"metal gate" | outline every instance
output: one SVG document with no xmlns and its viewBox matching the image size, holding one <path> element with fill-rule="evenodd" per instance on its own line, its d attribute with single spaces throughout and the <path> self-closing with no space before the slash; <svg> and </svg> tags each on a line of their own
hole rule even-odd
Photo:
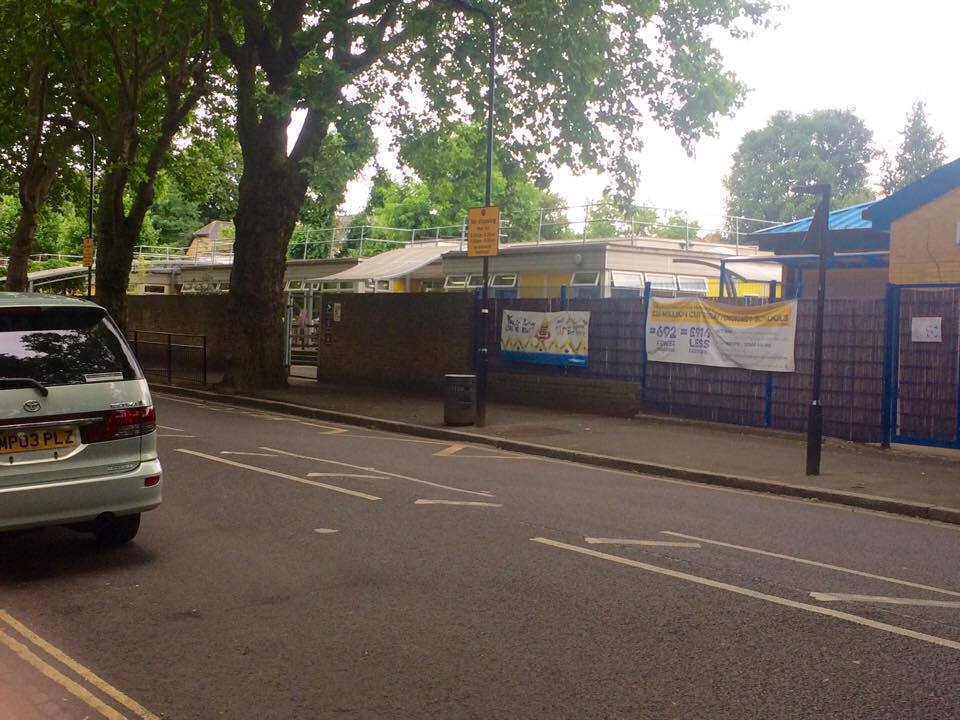
<svg viewBox="0 0 960 720">
<path fill-rule="evenodd" d="M 901 285 L 889 287 L 887 297 L 888 323 L 885 374 L 885 400 L 884 413 L 885 437 L 895 442 L 954 448 L 960 448 L 960 286 L 953 285 L 925 286 Z"/>
<path fill-rule="evenodd" d="M 317 344 L 319 329 L 320 292 L 311 288 L 297 291 L 288 291 L 285 318 L 285 364 L 290 375 L 304 375 L 303 371 L 294 371 L 294 368 L 315 368 L 317 360 Z"/>
</svg>

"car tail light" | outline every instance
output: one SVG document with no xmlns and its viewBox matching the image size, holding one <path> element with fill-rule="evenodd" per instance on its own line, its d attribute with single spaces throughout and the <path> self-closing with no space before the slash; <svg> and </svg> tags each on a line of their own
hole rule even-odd
<svg viewBox="0 0 960 720">
<path fill-rule="evenodd" d="M 153 487 L 158 485 L 161 481 L 161 477 L 159 476 L 154 476 L 148 477 L 144 479 L 144 487 Z"/>
<path fill-rule="evenodd" d="M 154 408 L 151 406 L 113 411 L 106 415 L 98 422 L 85 425 L 81 427 L 81 438 L 84 444 L 101 442 L 144 435 L 153 432 L 156 428 L 156 413 Z"/>
</svg>

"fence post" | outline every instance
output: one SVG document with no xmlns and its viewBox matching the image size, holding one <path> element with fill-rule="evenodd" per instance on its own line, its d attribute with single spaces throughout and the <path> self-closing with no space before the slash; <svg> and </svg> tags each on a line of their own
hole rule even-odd
<svg viewBox="0 0 960 720">
<path fill-rule="evenodd" d="M 172 385 L 172 334 L 167 332 L 167 381 L 168 385 Z"/>
<path fill-rule="evenodd" d="M 765 380 L 764 422 L 765 427 L 772 427 L 772 407 L 773 379 L 774 377 L 772 372 L 767 372 Z M 771 302 L 776 301 L 778 284 L 777 280 L 770 280 L 769 285 L 768 300 Z"/>
<path fill-rule="evenodd" d="M 561 284 L 560 289 L 560 294 L 559 298 L 560 302 L 560 309 L 565 311 L 567 308 L 567 302 L 568 298 L 567 291 L 567 286 Z"/>
<path fill-rule="evenodd" d="M 284 329 L 284 363 L 289 374 L 292 364 L 291 349 L 293 317 L 293 300 L 292 296 L 288 294 L 287 307 L 286 306 Z"/>
<path fill-rule="evenodd" d="M 643 307 L 643 335 L 641 341 L 641 389 L 645 391 L 647 384 L 647 373 L 648 359 L 646 345 L 647 347 L 648 316 L 649 318 L 650 297 L 652 293 L 652 284 L 648 281 L 644 284 Z"/>
<path fill-rule="evenodd" d="M 138 331 L 134 329 L 134 354 L 138 361 L 140 360 L 139 346 Z"/>
<path fill-rule="evenodd" d="M 205 387 L 207 384 L 207 336 L 203 334 L 202 339 L 202 383 Z"/>
<path fill-rule="evenodd" d="M 899 304 L 899 295 L 896 286 L 888 284 L 885 295 L 885 323 L 882 380 L 881 419 L 881 447 L 889 450 L 893 428 L 893 414 L 894 354 L 896 343 L 894 339 L 899 330 L 896 310 L 895 306 Z"/>
</svg>

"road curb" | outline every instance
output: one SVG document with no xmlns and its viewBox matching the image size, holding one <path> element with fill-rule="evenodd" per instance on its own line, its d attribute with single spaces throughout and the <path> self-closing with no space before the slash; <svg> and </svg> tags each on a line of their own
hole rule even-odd
<svg viewBox="0 0 960 720">
<path fill-rule="evenodd" d="M 263 410 L 269 410 L 297 416 L 452 442 L 482 444 L 503 450 L 605 468 L 750 491 L 823 501 L 837 504 L 960 525 L 960 509 L 865 494 L 854 493 L 743 476 L 732 475 L 654 463 L 527 442 L 466 431 L 441 428 L 312 407 L 284 401 L 152 383 L 151 389 L 171 394 L 226 403 Z"/>
</svg>

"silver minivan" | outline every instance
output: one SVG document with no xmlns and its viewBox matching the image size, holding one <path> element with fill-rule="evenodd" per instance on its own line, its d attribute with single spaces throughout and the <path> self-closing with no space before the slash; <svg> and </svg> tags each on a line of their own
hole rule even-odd
<svg viewBox="0 0 960 720">
<path fill-rule="evenodd" d="M 61 524 L 93 532 L 103 544 L 122 544 L 134 539 L 140 526 L 140 513 L 157 507 L 161 501 L 162 473 L 157 453 L 156 416 L 147 383 L 130 348 L 104 309 L 88 301 L 49 295 L 0 293 L 0 532 Z"/>
</svg>

